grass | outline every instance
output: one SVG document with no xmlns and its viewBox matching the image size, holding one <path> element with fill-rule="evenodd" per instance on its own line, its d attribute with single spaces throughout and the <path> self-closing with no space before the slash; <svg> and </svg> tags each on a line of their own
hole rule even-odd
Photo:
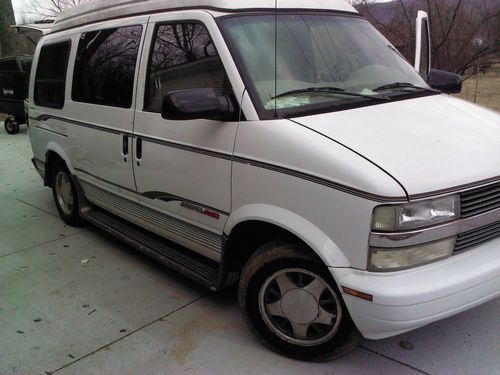
<svg viewBox="0 0 500 375">
<path fill-rule="evenodd" d="M 492 69 L 485 73 L 479 73 L 479 80 L 476 74 L 465 81 L 464 82 L 462 92 L 458 96 L 466 100 L 480 104 L 500 112 L 500 64 L 496 64 Z M 477 85 L 477 96 L 476 93 L 476 83 Z"/>
</svg>

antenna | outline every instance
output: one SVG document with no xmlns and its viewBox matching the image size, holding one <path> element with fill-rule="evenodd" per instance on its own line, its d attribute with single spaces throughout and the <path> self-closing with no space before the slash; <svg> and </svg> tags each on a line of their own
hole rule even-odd
<svg viewBox="0 0 500 375">
<path fill-rule="evenodd" d="M 274 45 L 274 50 L 275 48 L 274 55 L 274 63 L 275 67 L 274 71 L 275 79 L 275 85 L 274 90 L 275 88 L 274 99 L 274 118 L 278 118 L 277 105 L 277 76 L 278 71 L 277 60 L 277 43 L 278 39 L 277 35 L 278 29 L 278 0 L 275 0 L 275 16 Z"/>
</svg>

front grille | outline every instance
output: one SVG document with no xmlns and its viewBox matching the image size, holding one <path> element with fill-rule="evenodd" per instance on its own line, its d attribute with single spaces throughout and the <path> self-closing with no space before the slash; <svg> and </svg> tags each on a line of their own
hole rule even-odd
<svg viewBox="0 0 500 375">
<path fill-rule="evenodd" d="M 480 245 L 482 243 L 497 237 L 500 237 L 500 220 L 499 222 L 493 223 L 477 229 L 462 233 L 458 235 L 456 243 L 454 252 L 455 254 L 466 250 L 474 246 Z"/>
<path fill-rule="evenodd" d="M 460 194 L 461 200 L 461 218 L 467 218 L 473 216 L 499 208 L 500 208 L 500 183 L 497 183 L 465 192 Z"/>
</svg>

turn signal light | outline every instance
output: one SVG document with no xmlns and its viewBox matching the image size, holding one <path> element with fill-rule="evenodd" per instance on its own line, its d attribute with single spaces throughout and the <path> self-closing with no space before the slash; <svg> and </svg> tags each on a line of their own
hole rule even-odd
<svg viewBox="0 0 500 375">
<path fill-rule="evenodd" d="M 342 288 L 344 292 L 344 293 L 363 299 L 372 302 L 373 300 L 373 296 L 369 294 L 364 293 L 353 289 L 349 288 L 343 286 Z"/>
</svg>

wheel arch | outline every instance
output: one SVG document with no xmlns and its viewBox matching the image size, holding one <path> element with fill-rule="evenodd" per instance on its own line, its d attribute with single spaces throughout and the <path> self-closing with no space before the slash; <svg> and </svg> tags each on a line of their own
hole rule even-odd
<svg viewBox="0 0 500 375">
<path fill-rule="evenodd" d="M 327 266 L 344 267 L 349 267 L 350 263 L 338 247 L 324 232 L 302 217 L 292 212 L 282 208 L 265 204 L 252 204 L 236 209 L 230 216 L 223 231 L 227 237 L 226 246 L 224 250 L 224 267 L 232 271 L 237 271 L 263 243 L 277 239 L 287 239 L 304 244 L 320 260 Z"/>
<path fill-rule="evenodd" d="M 60 145 L 54 142 L 50 142 L 47 146 L 45 153 L 45 168 L 44 185 L 52 188 L 52 171 L 54 164 L 57 159 L 60 159 L 64 161 L 67 167 L 70 171 L 70 173 L 74 174 L 74 171 L 69 161 L 69 158 Z"/>
</svg>

